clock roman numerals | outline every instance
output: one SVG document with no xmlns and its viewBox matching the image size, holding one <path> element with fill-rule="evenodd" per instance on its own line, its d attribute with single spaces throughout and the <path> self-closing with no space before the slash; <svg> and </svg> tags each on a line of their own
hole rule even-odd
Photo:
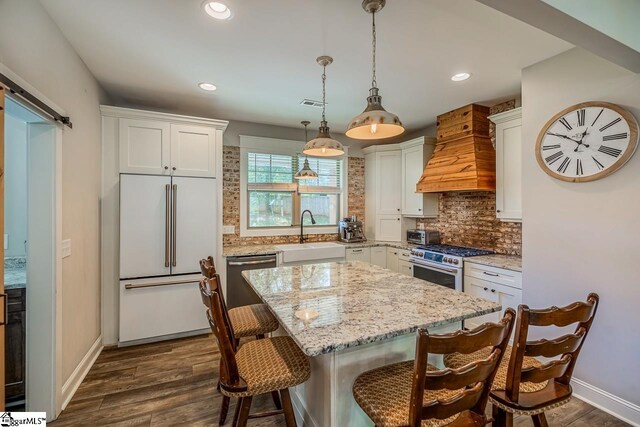
<svg viewBox="0 0 640 427">
<path fill-rule="evenodd" d="M 577 159 L 576 170 L 576 175 L 578 176 L 582 176 L 584 172 L 583 171 L 582 161 L 581 159 Z"/>
<path fill-rule="evenodd" d="M 613 157 L 618 157 L 622 152 L 623 151 L 618 149 L 603 145 L 599 147 L 598 151 L 605 154 L 609 155 Z"/>
<path fill-rule="evenodd" d="M 611 135 L 603 136 L 602 140 L 604 141 L 608 141 L 621 139 L 625 139 L 628 137 L 628 133 L 623 133 L 615 134 Z"/>
<path fill-rule="evenodd" d="M 592 158 L 599 170 L 603 170 L 604 169 L 604 165 L 600 162 L 593 156 L 591 156 Z"/>
<path fill-rule="evenodd" d="M 569 157 L 565 157 L 561 164 L 560 165 L 557 169 L 557 171 L 561 173 L 565 173 L 571 162 L 571 160 Z"/>
<path fill-rule="evenodd" d="M 612 126 L 616 124 L 621 121 L 621 118 L 619 117 L 614 120 L 600 128 L 599 131 L 602 132 Z"/>
<path fill-rule="evenodd" d="M 552 164 L 562 157 L 565 154 L 561 151 L 559 151 L 545 158 L 546 163 L 550 165 Z"/>
<path fill-rule="evenodd" d="M 573 129 L 572 127 L 566 119 L 566 118 L 562 117 L 559 121 L 567 130 L 571 130 Z"/>
<path fill-rule="evenodd" d="M 576 111 L 578 122 L 578 126 L 584 126 L 586 117 L 586 111 L 585 109 L 581 109 Z"/>
<path fill-rule="evenodd" d="M 591 127 L 592 126 L 594 126 L 597 121 L 600 117 L 604 111 L 604 109 L 603 107 L 596 117 L 592 123 Z"/>
<path fill-rule="evenodd" d="M 559 144 L 555 144 L 553 145 L 543 146 L 542 148 L 543 150 L 560 149 L 561 147 L 561 145 Z"/>
</svg>

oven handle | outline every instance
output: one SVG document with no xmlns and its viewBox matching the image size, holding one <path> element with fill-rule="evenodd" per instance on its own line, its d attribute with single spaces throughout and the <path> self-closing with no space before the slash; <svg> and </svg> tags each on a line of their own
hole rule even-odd
<svg viewBox="0 0 640 427">
<path fill-rule="evenodd" d="M 458 274 L 458 270 L 449 269 L 438 266 L 430 263 L 422 262 L 413 262 L 411 263 L 415 266 L 421 266 L 445 273 L 456 275 Z"/>
</svg>

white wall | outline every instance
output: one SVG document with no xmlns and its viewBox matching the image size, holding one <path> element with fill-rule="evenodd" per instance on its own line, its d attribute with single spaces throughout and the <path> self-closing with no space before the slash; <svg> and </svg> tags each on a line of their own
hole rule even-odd
<svg viewBox="0 0 640 427">
<path fill-rule="evenodd" d="M 0 5 L 0 63 L 7 67 L 65 111 L 73 121 L 74 129 L 64 128 L 62 144 L 62 239 L 72 239 L 72 255 L 62 260 L 62 359 L 63 381 L 68 379 L 92 345 L 100 337 L 100 278 L 99 219 L 101 127 L 99 105 L 101 101 L 108 102 L 94 78 L 58 28 L 37 0 L 1 0 Z"/>
<path fill-rule="evenodd" d="M 522 87 L 523 121 L 523 302 L 533 307 L 560 306 L 576 300 L 584 300 L 589 292 L 597 292 L 601 298 L 601 305 L 576 367 L 575 377 L 634 404 L 640 404 L 640 336 L 639 320 L 640 284 L 640 154 L 636 153 L 622 169 L 603 179 L 588 183 L 568 183 L 553 179 L 544 173 L 536 162 L 534 150 L 537 135 L 547 120 L 566 107 L 580 102 L 598 100 L 619 104 L 640 119 L 640 75 L 636 75 L 580 49 L 574 49 L 523 70 Z"/>
<path fill-rule="evenodd" d="M 6 113 L 5 121 L 5 232 L 8 236 L 8 247 L 5 251 L 5 256 L 26 256 L 25 243 L 27 238 L 27 123 Z"/>
</svg>

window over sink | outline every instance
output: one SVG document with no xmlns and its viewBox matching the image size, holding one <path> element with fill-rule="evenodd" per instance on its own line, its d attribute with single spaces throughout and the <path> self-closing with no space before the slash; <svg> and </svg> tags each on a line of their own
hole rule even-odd
<svg viewBox="0 0 640 427">
<path fill-rule="evenodd" d="M 337 233 L 337 224 L 347 211 L 347 198 L 345 190 L 347 157 L 324 158 L 308 157 L 310 167 L 319 174 L 317 179 L 299 181 L 293 178 L 304 162 L 305 157 L 302 153 L 303 142 L 279 140 L 257 137 L 241 136 L 240 188 L 241 186 L 240 203 L 241 236 L 260 236 L 291 235 L 299 233 L 300 213 L 307 209 L 313 213 L 316 222 L 313 226 L 308 215 L 304 217 L 305 234 Z"/>
</svg>

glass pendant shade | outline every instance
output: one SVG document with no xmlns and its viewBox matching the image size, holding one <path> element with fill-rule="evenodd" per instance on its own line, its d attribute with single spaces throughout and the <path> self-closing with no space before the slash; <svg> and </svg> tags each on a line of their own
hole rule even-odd
<svg viewBox="0 0 640 427">
<path fill-rule="evenodd" d="M 349 124 L 346 136 L 354 139 L 371 140 L 383 139 L 393 137 L 402 134 L 405 130 L 402 123 L 397 115 L 386 111 L 381 104 L 381 97 L 378 93 L 378 88 L 374 87 L 370 89 L 370 95 L 367 99 L 367 106 L 364 112 L 352 119 Z"/>
<path fill-rule="evenodd" d="M 318 174 L 314 171 L 311 169 L 309 164 L 308 159 L 305 159 L 303 167 L 300 171 L 298 171 L 294 177 L 299 180 L 315 179 L 318 178 Z"/>
<path fill-rule="evenodd" d="M 329 128 L 326 121 L 322 121 L 317 137 L 306 143 L 303 152 L 306 155 L 320 157 L 330 157 L 344 155 L 344 150 L 343 145 L 338 141 L 332 138 L 329 132 Z"/>
</svg>

